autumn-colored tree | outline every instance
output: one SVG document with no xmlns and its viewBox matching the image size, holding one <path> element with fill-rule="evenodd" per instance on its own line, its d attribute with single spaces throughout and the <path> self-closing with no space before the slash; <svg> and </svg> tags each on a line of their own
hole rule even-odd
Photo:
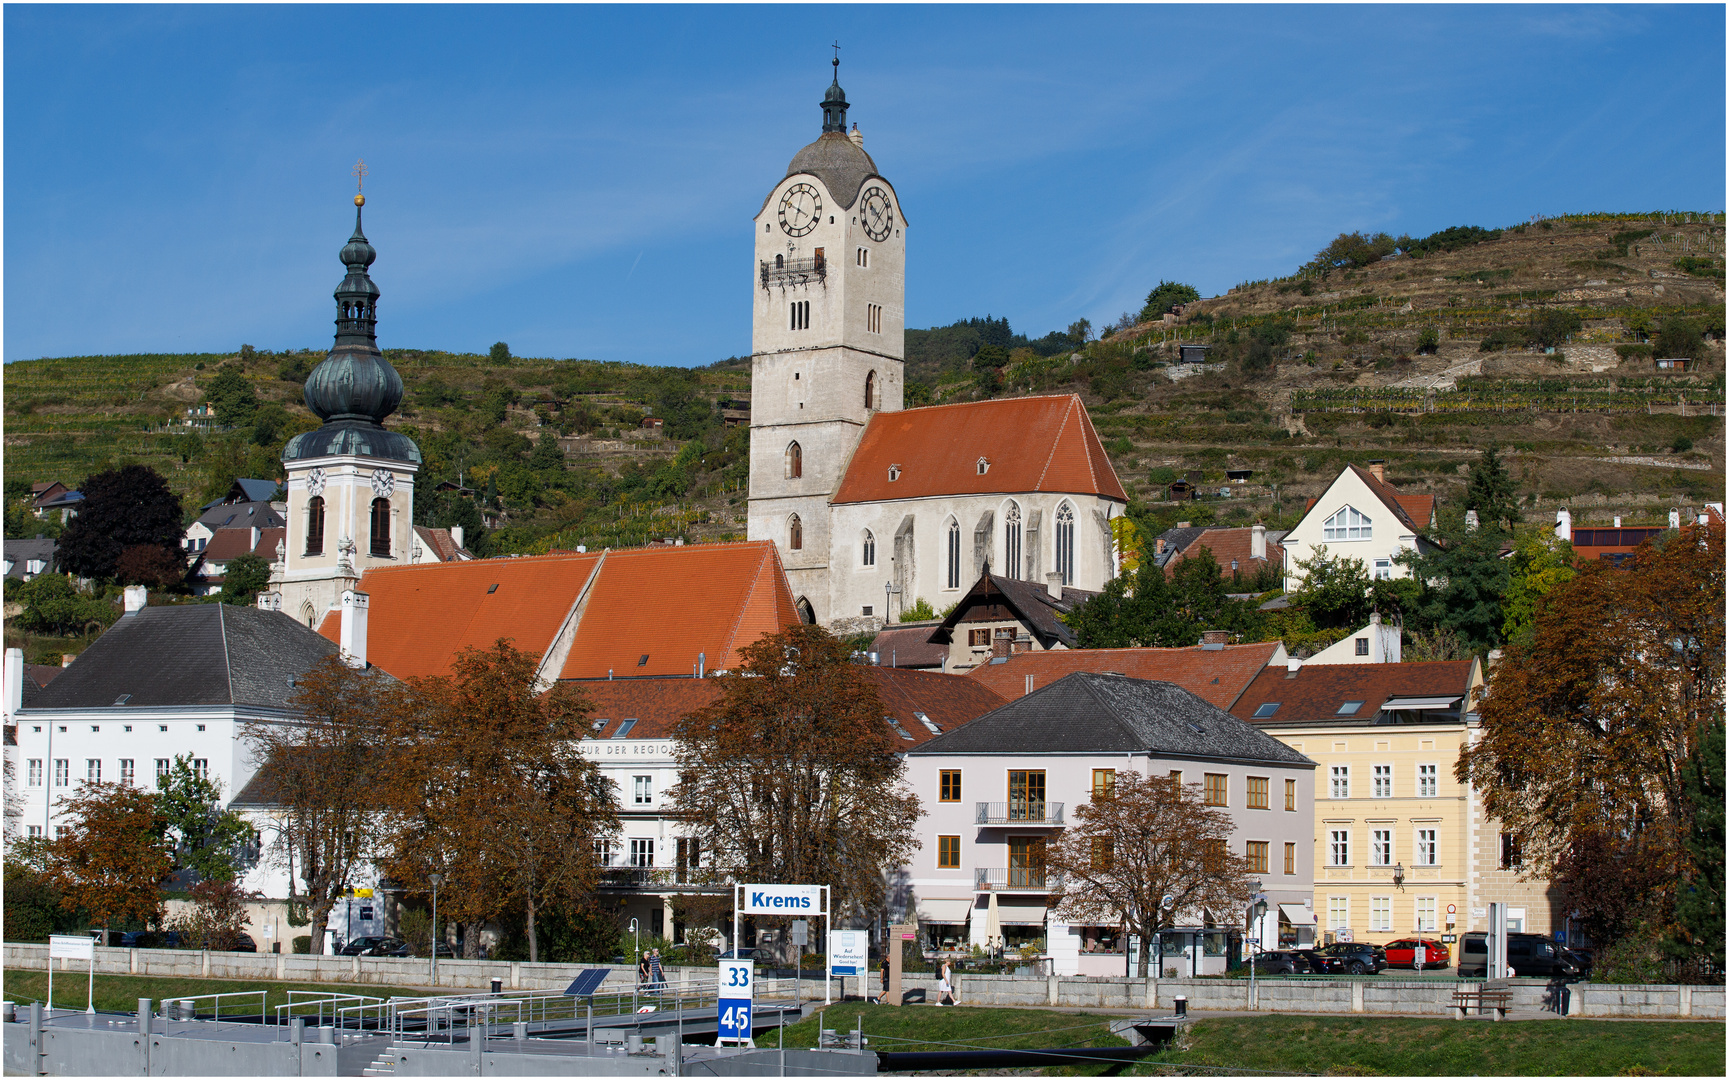
<svg viewBox="0 0 1729 1080">
<path fill-rule="evenodd" d="M 246 911 L 246 903 L 262 899 L 262 894 L 244 889 L 232 879 L 200 881 L 188 890 L 192 902 L 167 921 L 166 928 L 179 933 L 184 946 L 202 949 L 225 950 L 234 948 L 250 921 Z"/>
<path fill-rule="evenodd" d="M 162 900 L 157 884 L 172 871 L 169 843 L 164 836 L 166 825 L 153 795 L 129 784 L 81 783 L 75 796 L 59 804 L 70 822 L 67 832 L 50 842 L 49 876 L 60 893 L 60 905 L 68 911 L 84 909 L 94 924 L 105 928 L 128 919 L 153 924 L 161 920 Z"/>
<path fill-rule="evenodd" d="M 1046 867 L 1063 878 L 1063 897 L 1057 914 L 1073 924 L 1120 925 L 1140 937 L 1140 964 L 1145 966 L 1158 931 L 1173 926 L 1180 915 L 1198 919 L 1203 908 L 1216 914 L 1243 910 L 1255 893 L 1247 858 L 1228 850 L 1235 826 L 1228 813 L 1205 806 L 1199 785 L 1183 785 L 1177 779 L 1120 771 L 1111 791 L 1073 809 L 1074 822 L 1046 852 Z"/>
<path fill-rule="evenodd" d="M 741 665 L 720 678 L 721 697 L 680 722 L 674 739 L 681 780 L 670 793 L 674 815 L 693 833 L 712 868 L 739 881 L 831 885 L 831 911 L 880 909 L 886 873 L 902 864 L 913 849 L 913 827 L 920 814 L 919 798 L 900 786 L 904 768 L 873 685 L 862 668 L 849 662 L 846 646 L 820 627 L 796 624 L 745 647 Z"/>
<path fill-rule="evenodd" d="M 1724 706 L 1724 533 L 1720 524 L 1684 528 L 1660 546 L 1649 542 L 1618 568 L 1596 563 L 1539 600 L 1529 640 L 1513 642 L 1494 672 L 1482 711 L 1482 739 L 1461 755 L 1455 774 L 1481 791 L 1486 812 L 1522 839 L 1528 873 L 1561 882 L 1591 938 L 1607 942 L 1643 923 L 1666 920 L 1674 907 L 1675 886 L 1692 863 L 1685 844 L 1693 814 L 1685 790 L 1685 766 L 1705 725 L 1721 716 Z"/>
<path fill-rule="evenodd" d="M 148 544 L 134 544 L 123 549 L 115 565 L 115 578 L 121 584 L 140 584 L 155 589 L 170 589 L 183 583 L 187 570 L 183 557 L 160 546 Z"/>
<path fill-rule="evenodd" d="M 539 959 L 536 915 L 552 902 L 584 898 L 597 885 L 600 868 L 595 846 L 618 833 L 616 788 L 580 750 L 589 711 L 586 699 L 565 683 L 541 692 L 535 681 L 539 655 L 519 650 L 502 638 L 489 649 L 465 649 L 453 659 L 450 676 L 413 680 L 405 707 L 393 713 L 390 775 L 384 786 L 395 822 L 385 863 L 394 879 L 430 892 L 429 874 L 441 873 L 440 912 L 467 926 L 465 954 L 476 957 L 484 924 L 520 904 L 525 910 L 530 960 Z"/>
<path fill-rule="evenodd" d="M 297 715 L 293 722 L 261 722 L 248 725 L 244 735 L 260 765 L 259 790 L 268 803 L 275 838 L 270 851 L 288 870 L 291 905 L 306 905 L 315 935 L 320 934 L 337 899 L 345 895 L 361 865 L 376 853 L 385 822 L 378 793 L 390 771 L 383 764 L 386 735 L 403 696 L 400 685 L 377 669 L 356 670 L 332 655 L 321 660 L 300 677 L 291 704 Z"/>
</svg>

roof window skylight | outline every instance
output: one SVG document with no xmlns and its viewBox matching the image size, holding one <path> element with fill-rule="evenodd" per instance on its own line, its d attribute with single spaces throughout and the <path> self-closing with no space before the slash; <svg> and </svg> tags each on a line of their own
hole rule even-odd
<svg viewBox="0 0 1729 1080">
<path fill-rule="evenodd" d="M 1258 705 L 1251 718 L 1265 718 L 1273 716 L 1279 708 L 1281 703 L 1277 702 L 1266 702 Z"/>
</svg>

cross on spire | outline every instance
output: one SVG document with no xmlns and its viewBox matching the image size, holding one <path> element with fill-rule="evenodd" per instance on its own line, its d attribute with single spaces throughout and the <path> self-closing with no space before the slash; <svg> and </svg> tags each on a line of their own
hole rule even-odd
<svg viewBox="0 0 1729 1080">
<path fill-rule="evenodd" d="M 838 68 L 840 47 L 837 40 L 832 47 L 835 51 L 834 66 Z"/>
<path fill-rule="evenodd" d="M 361 192 L 363 188 L 364 177 L 369 172 L 363 159 L 357 159 L 357 163 L 352 172 L 357 181 L 357 193 Z"/>
</svg>

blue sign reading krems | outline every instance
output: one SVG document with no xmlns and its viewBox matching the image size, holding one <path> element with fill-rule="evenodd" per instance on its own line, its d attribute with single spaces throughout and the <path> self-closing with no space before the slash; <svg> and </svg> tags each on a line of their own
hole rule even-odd
<svg viewBox="0 0 1729 1080">
<path fill-rule="evenodd" d="M 761 885 L 751 884 L 743 886 L 743 901 L 739 908 L 742 913 L 784 914 L 789 913 L 817 913 L 822 911 L 821 885 Z"/>
</svg>

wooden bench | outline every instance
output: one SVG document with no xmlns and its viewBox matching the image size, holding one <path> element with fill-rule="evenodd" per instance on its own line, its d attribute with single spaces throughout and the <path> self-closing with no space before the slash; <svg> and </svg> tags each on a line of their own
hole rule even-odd
<svg viewBox="0 0 1729 1080">
<path fill-rule="evenodd" d="M 1503 981 L 1492 981 L 1481 985 L 1473 990 L 1460 988 L 1454 991 L 1452 1002 L 1455 1019 L 1465 1019 L 1468 1009 L 1476 1008 L 1480 1016 L 1484 1009 L 1493 1009 L 1495 1021 L 1504 1020 L 1512 1000 L 1511 987 Z"/>
</svg>

